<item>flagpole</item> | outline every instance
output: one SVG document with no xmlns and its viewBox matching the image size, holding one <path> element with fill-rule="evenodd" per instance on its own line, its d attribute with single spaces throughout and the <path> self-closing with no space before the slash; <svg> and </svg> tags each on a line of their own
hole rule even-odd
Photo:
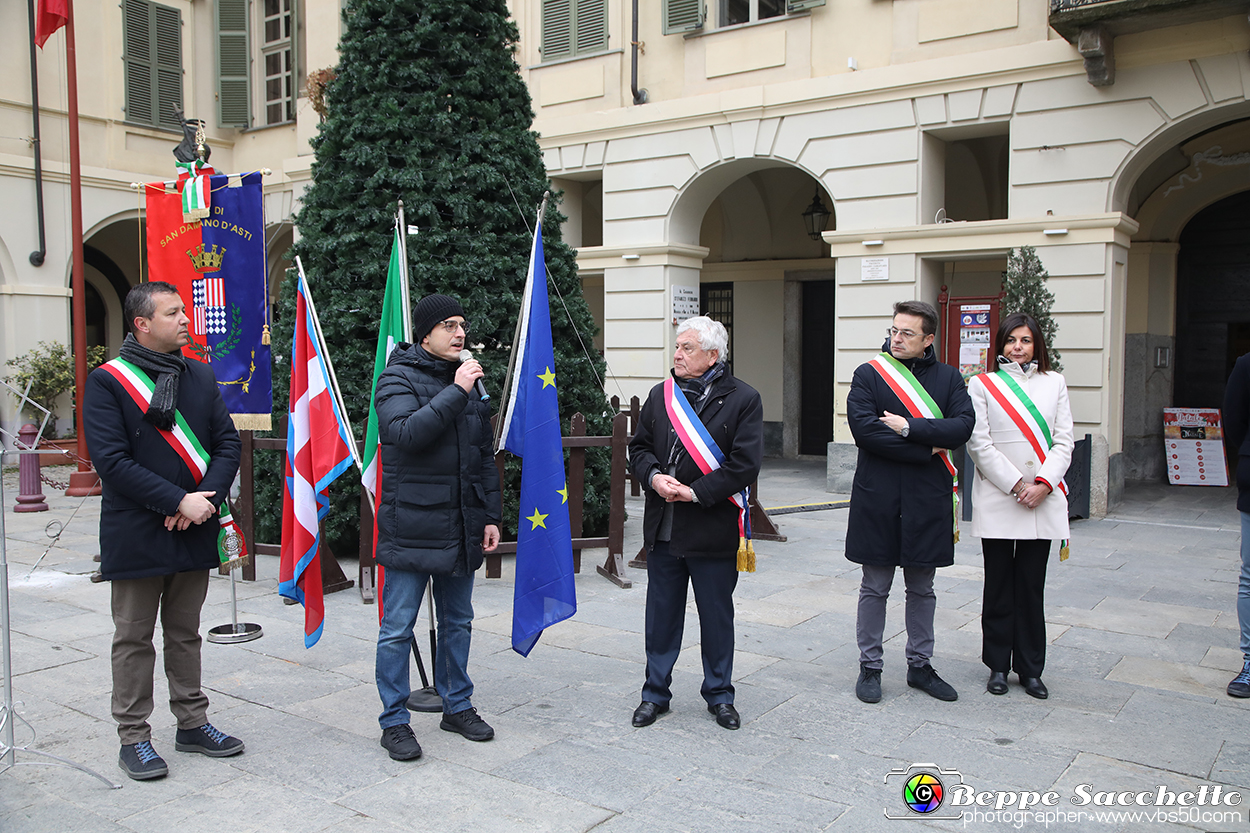
<svg viewBox="0 0 1250 833">
<path fill-rule="evenodd" d="M 362 462 L 339 387 L 328 350 L 326 346 L 306 275 L 298 254 L 295 259 L 301 280 L 306 288 L 305 296 L 320 352 L 324 358 L 332 387 L 331 392 L 340 411 L 343 422 L 351 441 L 347 443 L 358 470 L 362 470 Z"/>
<path fill-rule="evenodd" d="M 66 4 L 67 98 L 70 177 L 72 258 L 71 307 L 75 386 L 78 396 L 75 411 L 77 442 L 78 470 L 71 475 L 67 495 L 76 497 L 100 493 L 99 479 L 91 464 L 84 423 L 83 393 L 86 389 L 87 359 L 85 296 L 85 282 L 79 130 L 74 4 L 71 0 Z"/>
<path fill-rule="evenodd" d="M 512 385 L 515 369 L 518 344 L 520 340 L 524 322 L 528 314 L 529 285 L 534 273 L 532 263 L 526 278 L 526 286 L 523 290 L 522 308 L 518 318 L 511 346 L 508 366 L 503 386 L 503 394 L 500 406 L 499 417 L 496 421 L 495 441 L 494 445 L 496 452 L 501 451 L 507 425 L 513 392 Z M 538 211 L 534 235 L 540 235 L 550 192 L 546 191 Z M 531 259 L 534 250 L 533 241 L 531 241 Z M 544 263 L 544 275 L 546 271 Z"/>
<path fill-rule="evenodd" d="M 400 256 L 401 296 L 402 300 L 404 329 L 402 341 L 411 342 L 412 338 L 411 305 L 409 287 L 409 273 L 407 243 L 407 228 L 403 200 L 398 200 L 398 231 L 400 247 Z"/>
</svg>

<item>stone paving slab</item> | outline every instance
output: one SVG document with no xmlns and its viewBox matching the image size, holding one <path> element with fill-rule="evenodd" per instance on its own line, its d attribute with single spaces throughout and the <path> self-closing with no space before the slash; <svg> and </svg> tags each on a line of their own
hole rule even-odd
<svg viewBox="0 0 1250 833">
<path fill-rule="evenodd" d="M 110 714 L 108 585 L 87 582 L 99 504 L 50 494 L 52 512 L 18 516 L 5 506 L 10 567 L 17 712 L 37 728 L 35 747 L 82 762 L 125 785 L 115 792 L 75 770 L 23 765 L 0 773 L 0 831 L 118 831 L 470 831 L 897 831 L 906 826 L 883 813 L 903 813 L 897 773 L 920 761 L 958 772 L 977 790 L 1065 790 L 1084 782 L 1109 791 L 1218 784 L 1250 793 L 1250 744 L 1244 740 L 1249 701 L 1232 700 L 1222 690 L 1240 665 L 1235 608 L 1240 526 L 1232 490 L 1133 485 L 1111 518 L 1073 522 L 1073 559 L 1049 565 L 1047 702 L 1028 698 L 1015 682 L 1002 698 L 987 694 L 980 649 L 981 543 L 967 533 L 956 549 L 956 564 L 938 572 L 935 667 L 959 692 L 959 701 L 942 704 L 905 685 L 902 582 L 888 605 L 883 702 L 863 705 L 852 693 L 859 665 L 854 628 L 860 569 L 841 555 L 847 512 L 837 509 L 776 516 L 787 543 L 760 542 L 757 574 L 742 576 L 737 593 L 735 686 L 744 726 L 735 733 L 717 727 L 698 693 L 702 675 L 696 610 L 690 599 L 671 712 L 643 730 L 628 723 L 642 683 L 646 570 L 628 568 L 633 588 L 619 589 L 594 573 L 605 552 L 584 552 L 577 617 L 550 629 L 527 659 L 510 650 L 513 561 L 505 558 L 503 579 L 477 578 L 471 670 L 475 704 L 498 733 L 492 743 L 474 744 L 438 728 L 438 714 L 412 714 L 412 725 L 426 753 L 418 762 L 393 762 L 379 745 L 373 663 L 378 611 L 352 590 L 327 596 L 325 635 L 314 649 L 303 648 L 303 609 L 282 604 L 276 595 L 277 558 L 257 558 L 257 582 L 236 582 L 240 619 L 262 624 L 264 637 L 243 645 L 204 645 L 204 678 L 213 720 L 249 745 L 241 757 L 218 760 L 173 751 L 174 721 L 163 703 L 165 679 L 157 666 L 153 741 L 171 765 L 167 779 L 132 783 L 116 768 L 117 736 Z M 761 480 L 765 505 L 828 502 L 822 462 L 769 460 Z M 213 575 L 203 615 L 204 628 L 230 621 L 230 579 Z M 1114 831 L 1207 829 L 1185 824 L 1110 821 L 1056 829 Z M 915 826 L 938 830 L 1000 830 L 1000 820 L 927 820 Z M 625 549 L 632 555 L 640 545 L 641 500 L 631 498 Z M 29 569 L 48 546 L 48 520 L 67 525 L 37 571 Z M 1209 829 L 1250 830 L 1250 808 L 1239 823 Z M 428 661 L 424 616 L 416 635 Z M 1051 830 L 1030 820 L 1010 829 Z"/>
</svg>

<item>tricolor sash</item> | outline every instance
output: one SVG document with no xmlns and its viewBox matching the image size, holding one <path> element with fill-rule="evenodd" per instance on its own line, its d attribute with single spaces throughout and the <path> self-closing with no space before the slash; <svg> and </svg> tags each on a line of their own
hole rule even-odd
<svg viewBox="0 0 1250 833">
<path fill-rule="evenodd" d="M 1038 458 L 1039 464 L 1045 462 L 1048 452 L 1054 445 L 1052 433 L 1040 411 L 1025 391 L 1008 372 L 1001 370 L 992 373 L 978 374 L 975 378 L 979 380 L 1029 442 Z M 1066 539 L 1061 541 L 1060 560 L 1066 560 L 1069 555 L 1069 543 Z M 1061 479 L 1056 488 L 1066 496 L 1069 492 L 1065 479 Z"/>
<path fill-rule="evenodd" d="M 939 419 L 944 418 L 940 408 L 907 367 L 888 353 L 883 352 L 869 362 L 899 399 L 912 417 L 916 418 Z M 953 511 L 953 537 L 955 542 L 959 542 L 958 515 L 958 473 L 947 449 L 941 449 L 938 455 L 952 477 Z"/>
<path fill-rule="evenodd" d="M 200 483 L 209 468 L 210 455 L 190 428 L 180 411 L 175 411 L 175 424 L 173 430 L 157 429 L 159 433 L 180 457 L 190 472 L 196 485 Z M 155 384 L 145 371 L 136 365 L 121 358 L 116 358 L 100 366 L 118 381 L 144 414 L 150 406 Z M 228 500 L 223 500 L 218 514 L 220 529 L 218 547 L 220 561 L 224 565 L 231 561 L 240 560 L 247 555 L 246 546 L 241 532 L 231 513 Z"/>
<path fill-rule="evenodd" d="M 664 399 L 668 418 L 684 448 L 704 475 L 720 468 L 724 462 L 724 454 L 716 443 L 681 389 L 671 376 L 664 381 Z M 750 487 L 731 495 L 727 499 L 738 508 L 740 541 L 738 553 L 738 571 L 743 572 L 755 572 L 755 555 L 751 539 L 750 512 Z"/>
</svg>

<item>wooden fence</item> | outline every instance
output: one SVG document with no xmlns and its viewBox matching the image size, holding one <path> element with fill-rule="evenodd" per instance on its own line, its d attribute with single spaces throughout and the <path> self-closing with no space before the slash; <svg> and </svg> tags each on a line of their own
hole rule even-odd
<svg viewBox="0 0 1250 833">
<path fill-rule="evenodd" d="M 568 472 L 569 511 L 573 542 L 575 572 L 581 572 L 581 550 L 606 547 L 608 552 L 604 563 L 596 567 L 598 573 L 622 588 L 630 588 L 633 582 L 626 577 L 624 557 L 625 483 L 629 482 L 632 495 L 639 496 L 642 488 L 627 468 L 627 447 L 637 425 L 640 409 L 639 397 L 632 397 L 628 409 L 621 410 L 619 397 L 613 396 L 610 403 L 616 412 L 610 436 L 586 436 L 585 418 L 579 413 L 572 417 L 569 436 L 563 437 L 562 447 L 569 449 Z M 321 548 L 323 591 L 329 593 L 351 588 L 358 582 L 363 602 L 372 603 L 376 595 L 376 565 L 373 558 L 373 511 L 366 490 L 360 488 L 360 510 L 359 567 L 356 581 L 347 578 L 323 537 Z M 241 431 L 240 495 L 233 507 L 250 552 L 256 555 L 280 555 L 280 545 L 256 542 L 254 532 L 254 450 L 286 451 L 286 438 L 255 438 L 252 431 Z M 586 448 L 609 447 L 611 460 L 608 533 L 605 537 L 583 538 Z M 760 505 L 757 482 L 751 489 L 751 521 L 755 540 L 786 541 Z M 516 553 L 516 541 L 501 543 L 495 552 L 486 554 L 486 578 L 499 578 L 502 573 L 502 555 Z M 646 568 L 645 545 L 627 565 L 636 568 Z M 250 560 L 241 573 L 244 580 L 255 581 L 255 565 Z M 502 480 L 506 452 L 499 452 L 494 459 Z"/>
</svg>

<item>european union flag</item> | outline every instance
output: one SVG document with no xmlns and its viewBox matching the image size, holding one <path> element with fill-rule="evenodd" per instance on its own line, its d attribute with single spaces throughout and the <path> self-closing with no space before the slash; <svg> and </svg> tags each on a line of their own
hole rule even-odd
<svg viewBox="0 0 1250 833">
<path fill-rule="evenodd" d="M 503 428 L 505 449 L 523 459 L 520 498 L 512 638 L 513 650 L 527 657 L 545 628 L 572 616 L 577 611 L 567 489 L 559 416 L 557 378 L 554 358 L 540 216 L 534 237 L 527 281 L 521 309 L 522 318 L 516 352 L 519 357 Z"/>
</svg>

